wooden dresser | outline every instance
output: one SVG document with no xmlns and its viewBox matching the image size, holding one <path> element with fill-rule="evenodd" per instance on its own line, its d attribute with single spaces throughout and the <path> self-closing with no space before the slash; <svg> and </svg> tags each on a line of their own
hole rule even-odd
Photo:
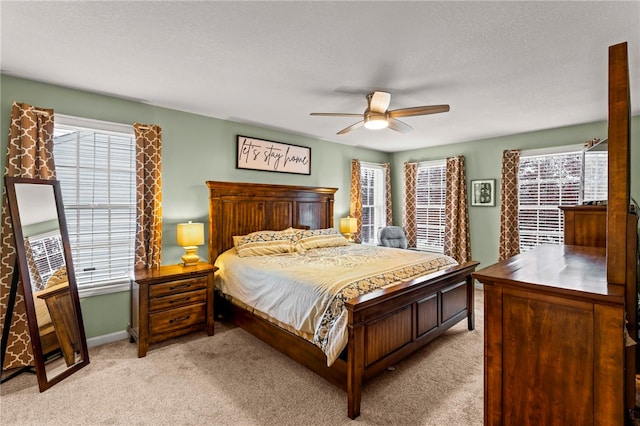
<svg viewBox="0 0 640 426">
<path fill-rule="evenodd" d="M 484 285 L 485 330 L 484 355 L 484 425 L 625 425 L 628 411 L 635 407 L 636 344 L 638 325 L 637 310 L 638 214 L 630 206 L 630 149 L 629 118 L 630 110 L 627 45 L 623 43 L 609 48 L 608 206 L 562 207 L 565 214 L 565 245 L 540 246 L 475 272 L 473 276 Z"/>
<path fill-rule="evenodd" d="M 562 245 L 546 245 L 513 257 L 476 272 L 473 276 L 484 284 L 485 332 L 485 401 L 484 424 L 489 425 L 624 425 L 625 352 L 624 348 L 625 286 L 607 284 L 605 248 Z"/>
<path fill-rule="evenodd" d="M 135 278 L 131 283 L 131 323 L 129 327 L 130 340 L 138 342 L 138 357 L 145 357 L 149 344 L 203 329 L 210 335 L 214 334 L 213 280 L 216 267 L 203 261 L 194 266 L 168 265 L 153 269 L 135 269 Z"/>
</svg>

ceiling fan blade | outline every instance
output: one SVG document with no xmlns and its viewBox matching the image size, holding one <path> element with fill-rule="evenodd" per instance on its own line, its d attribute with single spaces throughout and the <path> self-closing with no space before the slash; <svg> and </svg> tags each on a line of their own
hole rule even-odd
<svg viewBox="0 0 640 426">
<path fill-rule="evenodd" d="M 362 126 L 363 126 L 364 122 L 364 121 L 365 120 L 354 123 L 354 124 L 343 129 L 338 132 L 337 131 L 337 135 L 341 135 L 349 132 Z"/>
<path fill-rule="evenodd" d="M 345 117 L 363 117 L 363 114 L 351 113 L 310 113 L 310 115 L 315 116 L 326 116 Z"/>
<path fill-rule="evenodd" d="M 403 122 L 393 118 L 388 118 L 388 127 L 393 130 L 403 133 L 406 133 L 412 130 L 411 126 Z"/>
<path fill-rule="evenodd" d="M 387 92 L 377 91 L 368 96 L 369 104 L 369 111 L 374 112 L 385 113 L 389 107 L 391 95 Z"/>
<path fill-rule="evenodd" d="M 407 108 L 398 109 L 394 110 L 388 112 L 388 116 L 392 118 L 404 117 L 420 115 L 425 115 L 446 112 L 448 112 L 450 109 L 449 105 L 432 105 L 430 106 L 422 106 Z"/>
</svg>

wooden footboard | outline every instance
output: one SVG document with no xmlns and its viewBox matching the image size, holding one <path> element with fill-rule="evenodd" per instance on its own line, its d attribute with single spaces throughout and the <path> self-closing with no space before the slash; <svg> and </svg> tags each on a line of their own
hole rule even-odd
<svg viewBox="0 0 640 426">
<path fill-rule="evenodd" d="M 474 287 L 471 275 L 479 262 L 469 262 L 463 265 L 454 267 L 428 277 L 392 287 L 383 291 L 371 293 L 349 301 L 345 305 L 349 313 L 349 328 L 347 370 L 348 416 L 353 419 L 360 414 L 361 389 L 364 381 L 401 360 L 426 344 L 466 317 L 469 331 L 474 329 Z"/>
</svg>

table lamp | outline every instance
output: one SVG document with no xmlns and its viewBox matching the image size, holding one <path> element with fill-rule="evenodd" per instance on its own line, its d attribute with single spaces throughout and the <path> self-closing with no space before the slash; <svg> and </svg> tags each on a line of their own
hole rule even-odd
<svg viewBox="0 0 640 426">
<path fill-rule="evenodd" d="M 340 232 L 346 237 L 349 242 L 353 242 L 352 234 L 357 232 L 357 219 L 349 216 L 348 217 L 340 219 Z"/>
<path fill-rule="evenodd" d="M 197 246 L 204 244 L 204 227 L 203 223 L 193 223 L 190 221 L 187 223 L 181 223 L 177 224 L 177 244 L 185 248 L 185 253 L 181 258 L 183 262 L 183 266 L 191 266 L 197 264 L 200 260 L 200 259 L 197 253 Z"/>
</svg>

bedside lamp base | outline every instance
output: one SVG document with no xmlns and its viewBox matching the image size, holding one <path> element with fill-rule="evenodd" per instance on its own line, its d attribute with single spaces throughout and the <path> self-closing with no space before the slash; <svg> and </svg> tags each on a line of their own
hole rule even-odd
<svg viewBox="0 0 640 426">
<path fill-rule="evenodd" d="M 197 253 L 197 246 L 187 246 L 189 247 L 184 247 L 185 249 L 185 253 L 181 258 L 183 262 L 183 266 L 191 266 L 195 265 L 199 263 L 200 259 Z"/>
</svg>

